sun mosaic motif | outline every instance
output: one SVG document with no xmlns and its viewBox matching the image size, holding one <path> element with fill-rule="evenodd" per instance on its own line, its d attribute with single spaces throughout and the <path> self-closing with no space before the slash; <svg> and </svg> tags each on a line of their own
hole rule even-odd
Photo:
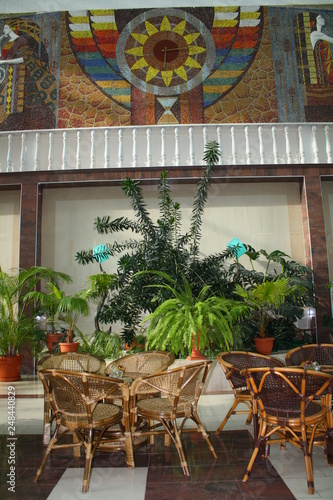
<svg viewBox="0 0 333 500">
<path fill-rule="evenodd" d="M 154 9 L 138 16 L 128 24 L 120 34 L 117 49 L 117 57 L 120 69 L 125 78 L 133 85 L 141 90 L 159 95 L 174 95 L 188 91 L 201 83 L 207 77 L 211 70 L 215 59 L 215 45 L 209 30 L 195 17 L 189 13 L 178 9 L 168 9 L 166 15 L 161 15 L 160 10 Z"/>
<path fill-rule="evenodd" d="M 188 81 L 188 76 L 184 66 L 201 70 L 203 64 L 191 56 L 200 54 L 206 51 L 205 47 L 192 44 L 200 36 L 200 32 L 196 32 L 184 35 L 186 27 L 186 20 L 181 21 L 173 29 L 167 15 L 162 20 L 159 30 L 155 25 L 147 21 L 145 23 L 147 35 L 138 33 L 132 33 L 132 37 L 140 44 L 130 49 L 126 50 L 126 53 L 138 57 L 137 61 L 131 67 L 132 71 L 139 69 L 147 68 L 146 75 L 146 83 L 151 80 L 161 72 L 162 79 L 167 87 L 170 86 L 174 73 L 185 81 Z"/>
</svg>

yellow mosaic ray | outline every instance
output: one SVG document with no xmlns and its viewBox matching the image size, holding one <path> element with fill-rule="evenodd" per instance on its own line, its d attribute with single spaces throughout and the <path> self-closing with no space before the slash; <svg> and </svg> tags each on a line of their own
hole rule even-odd
<svg viewBox="0 0 333 500">
<path fill-rule="evenodd" d="M 186 72 L 183 66 L 180 67 L 174 70 L 176 74 L 184 80 L 184 81 L 188 81 L 187 73 Z"/>
<path fill-rule="evenodd" d="M 161 74 L 164 82 L 166 86 L 169 86 L 172 80 L 173 72 L 174 71 L 162 71 Z"/>
<path fill-rule="evenodd" d="M 143 46 L 149 37 L 147 35 L 136 33 L 132 33 L 131 36 Z"/>
<path fill-rule="evenodd" d="M 143 55 L 143 46 L 137 46 L 126 50 L 126 53 L 130 55 L 133 55 L 138 57 L 142 57 Z"/>
<path fill-rule="evenodd" d="M 173 32 L 174 32 L 180 35 L 183 35 L 186 25 L 186 20 L 183 20 L 174 27 Z"/>
<path fill-rule="evenodd" d="M 159 69 L 151 67 L 149 67 L 149 68 L 146 75 L 146 82 L 148 82 L 152 79 L 159 73 Z"/>
<path fill-rule="evenodd" d="M 200 68 L 202 67 L 200 63 L 199 63 L 194 59 L 192 57 L 188 57 L 184 64 L 189 67 L 196 68 Z"/>
<path fill-rule="evenodd" d="M 145 24 L 146 30 L 149 36 L 151 36 L 159 31 L 158 30 L 153 24 L 152 25 L 149 21 L 145 21 Z"/>
<path fill-rule="evenodd" d="M 144 57 L 143 57 L 137 61 L 132 65 L 131 70 L 134 70 L 143 68 L 148 66 L 148 64 Z"/>
<path fill-rule="evenodd" d="M 166 17 L 168 16 L 164 16 L 164 17 L 161 23 L 160 30 L 161 31 L 171 31 L 171 26 L 168 18 Z"/>
</svg>

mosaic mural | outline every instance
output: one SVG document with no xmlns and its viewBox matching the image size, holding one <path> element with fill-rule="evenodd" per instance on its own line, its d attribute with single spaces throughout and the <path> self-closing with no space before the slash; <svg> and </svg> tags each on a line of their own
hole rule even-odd
<svg viewBox="0 0 333 500">
<path fill-rule="evenodd" d="M 130 125 L 206 123 L 256 123 L 322 121 L 332 121 L 333 101 L 333 75 L 332 58 L 333 36 L 333 9 L 312 9 L 250 6 L 246 7 L 179 8 L 154 9 L 70 11 L 10 18 L 0 23 L 0 130 L 7 130 Z"/>
</svg>

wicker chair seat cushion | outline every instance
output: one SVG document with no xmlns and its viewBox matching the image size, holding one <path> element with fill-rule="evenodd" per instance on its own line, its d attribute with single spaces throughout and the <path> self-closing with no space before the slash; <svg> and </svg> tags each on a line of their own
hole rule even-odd
<svg viewBox="0 0 333 500">
<path fill-rule="evenodd" d="M 300 421 L 301 415 L 300 410 L 300 406 L 298 403 L 295 408 L 288 408 L 276 410 L 275 408 L 269 408 L 269 405 L 266 406 L 266 410 L 269 417 L 276 417 L 281 425 L 283 421 L 287 424 L 290 419 L 294 420 L 299 419 Z M 319 404 L 315 402 L 310 402 L 305 411 L 305 418 L 308 419 L 318 417 L 320 420 L 326 412 L 326 408 Z"/>
<path fill-rule="evenodd" d="M 95 426 L 111 418 L 115 418 L 116 419 L 118 415 L 120 415 L 122 411 L 121 408 L 115 405 L 107 403 L 100 403 L 96 405 L 96 406 L 92 414 L 92 419 Z M 71 424 L 78 424 L 83 426 L 88 425 L 88 421 L 87 414 L 71 414 L 73 415 L 67 413 L 65 417 L 62 419 L 62 423 L 67 426 Z"/>
<path fill-rule="evenodd" d="M 161 397 L 163 398 L 153 398 L 138 400 L 137 405 L 138 411 L 141 411 L 147 415 L 152 416 L 161 417 L 161 414 L 169 419 L 172 415 L 173 407 L 168 398 Z M 177 407 L 177 415 L 182 415 L 186 414 L 190 411 L 192 402 L 179 400 Z"/>
</svg>

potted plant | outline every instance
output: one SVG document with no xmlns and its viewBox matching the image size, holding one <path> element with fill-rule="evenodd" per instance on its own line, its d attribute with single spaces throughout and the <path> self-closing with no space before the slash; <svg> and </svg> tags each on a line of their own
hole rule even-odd
<svg viewBox="0 0 333 500">
<path fill-rule="evenodd" d="M 36 321 L 35 323 L 36 310 L 33 306 L 33 301 L 30 294 L 40 282 L 42 279 L 46 279 L 55 281 L 62 278 L 63 274 L 46 267 L 39 266 L 35 266 L 25 270 L 20 270 L 13 274 L 9 274 L 5 272 L 0 268 L 0 381 L 14 381 L 20 379 L 20 372 L 22 356 L 19 353 L 20 348 L 31 345 L 37 338 L 35 334 L 36 330 Z"/>
<path fill-rule="evenodd" d="M 89 306 L 87 297 L 85 291 L 79 291 L 72 295 L 66 295 L 64 291 L 59 289 L 56 285 L 51 284 L 51 292 L 58 300 L 57 314 L 58 320 L 62 321 L 65 325 L 66 331 L 63 337 L 64 342 L 59 342 L 60 352 L 77 351 L 79 342 L 74 342 L 74 336 L 78 330 L 77 323 L 78 320 L 81 315 L 88 316 L 89 312 Z"/>
<path fill-rule="evenodd" d="M 59 294 L 53 293 L 53 285 L 51 281 L 46 284 L 46 293 L 36 291 L 31 293 L 30 297 L 34 299 L 35 303 L 40 305 L 41 309 L 40 313 L 42 317 L 45 317 L 46 335 L 46 341 L 49 352 L 52 353 L 56 352 L 59 348 L 59 342 L 64 338 L 64 329 L 58 324 L 57 312 L 59 305 Z M 71 283 L 72 278 L 68 275 L 63 273 L 61 282 Z"/>
<path fill-rule="evenodd" d="M 225 261 L 232 253 L 228 250 L 202 258 L 200 248 L 203 214 L 208 196 L 209 187 L 220 155 L 219 146 L 215 141 L 206 144 L 203 159 L 205 163 L 193 202 L 190 228 L 186 232 L 182 232 L 182 216 L 180 204 L 172 198 L 170 184 L 167 171 L 161 172 L 157 190 L 159 213 L 157 220 L 149 214 L 140 183 L 136 179 L 126 178 L 122 184 L 122 190 L 129 199 L 134 212 L 134 218 L 120 217 L 113 220 L 109 216 L 97 217 L 95 221 L 95 228 L 100 235 L 126 234 L 125 239 L 113 241 L 77 253 L 75 258 L 82 265 L 90 263 L 98 264 L 111 257 L 117 257 L 117 266 L 116 280 L 111 281 L 108 287 L 108 300 L 103 303 L 100 318 L 102 324 L 109 325 L 122 325 L 122 334 L 125 343 L 131 346 L 136 336 L 140 335 L 140 324 L 143 314 L 151 313 L 164 298 L 164 290 L 160 290 L 160 295 L 154 303 L 154 290 L 146 286 L 159 281 L 156 277 L 146 274 L 138 274 L 143 270 L 158 270 L 166 273 L 180 282 L 182 272 L 191 284 L 195 295 L 199 293 L 203 282 L 210 284 L 212 293 L 220 294 L 225 293 L 230 284 L 225 278 Z M 127 238 L 129 230 L 138 235 L 135 239 Z"/>
<path fill-rule="evenodd" d="M 251 319 L 255 324 L 257 329 L 257 335 L 254 339 L 257 352 L 261 354 L 268 354 L 272 353 L 274 338 L 267 335 L 267 328 L 270 322 L 281 317 L 281 308 L 288 297 L 296 297 L 304 292 L 304 287 L 290 284 L 290 278 L 286 277 L 279 277 L 272 281 L 265 281 L 259 284 L 255 284 L 249 288 L 245 290 L 238 284 L 235 285 L 235 293 L 244 300 L 244 303 L 252 310 Z"/>
<path fill-rule="evenodd" d="M 197 295 L 193 293 L 192 285 L 183 275 L 181 284 L 165 273 L 155 271 L 154 273 L 164 278 L 167 283 L 150 286 L 167 290 L 170 294 L 170 298 L 162 302 L 155 310 L 142 320 L 143 323 L 150 321 L 147 331 L 147 339 L 146 348 L 170 351 L 176 355 L 180 354 L 191 353 L 193 346 L 203 352 L 213 344 L 224 350 L 228 350 L 233 344 L 233 325 L 243 317 L 248 311 L 247 304 L 219 295 L 212 294 L 209 285 L 204 284 Z"/>
<path fill-rule="evenodd" d="M 80 345 L 78 349 L 80 352 L 93 354 L 106 359 L 116 359 L 122 356 L 124 352 L 124 348 L 123 341 L 120 335 L 105 331 L 96 331 L 88 335 L 83 335 L 81 331 L 78 331 L 77 333 L 81 340 Z"/>
<path fill-rule="evenodd" d="M 40 327 L 44 329 L 44 336 L 46 333 L 46 342 L 49 352 L 52 353 L 56 352 L 59 348 L 59 342 L 63 339 L 64 335 L 63 328 L 58 324 L 57 311 L 59 304 L 59 295 L 53 293 L 53 286 L 59 289 L 60 282 L 70 283 L 72 279 L 68 274 L 62 273 L 61 276 L 61 280 L 57 280 L 57 282 L 48 281 L 45 286 L 44 291 L 35 290 L 27 294 L 27 299 L 35 304 L 36 311 L 38 311 L 39 322 L 44 324 Z"/>
<path fill-rule="evenodd" d="M 59 342 L 60 352 L 77 351 L 79 342 L 72 342 L 77 331 L 77 321 L 81 315 L 87 316 L 89 313 L 88 295 L 86 291 L 79 291 L 72 295 L 67 295 L 56 283 L 49 281 L 46 286 L 46 291 L 36 291 L 31 293 L 29 297 L 35 301 L 41 308 L 45 308 L 49 311 L 52 325 L 60 322 L 64 324 L 64 332 Z"/>
</svg>

